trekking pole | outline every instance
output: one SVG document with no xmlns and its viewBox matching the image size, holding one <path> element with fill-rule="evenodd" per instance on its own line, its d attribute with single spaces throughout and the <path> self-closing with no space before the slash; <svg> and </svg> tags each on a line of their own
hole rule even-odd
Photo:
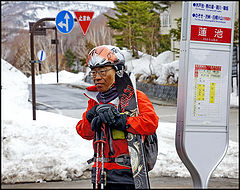
<svg viewBox="0 0 240 190">
<path fill-rule="evenodd" d="M 99 175 L 98 171 L 99 173 L 98 169 L 99 155 L 99 147 L 98 136 L 98 132 L 96 132 L 96 141 L 95 142 L 97 147 L 95 148 L 97 149 L 96 156 L 96 173 L 95 184 L 95 188 L 98 189 L 98 175 Z"/>
<path fill-rule="evenodd" d="M 101 173 L 100 181 L 101 185 L 101 189 L 104 189 L 104 185 L 105 181 L 104 176 L 104 145 L 106 142 L 105 126 L 105 124 L 103 124 L 101 131 L 101 136 L 100 140 L 101 146 L 101 159 L 102 157 L 101 162 L 102 162 Z"/>
<path fill-rule="evenodd" d="M 104 189 L 104 187 L 106 180 L 105 182 L 104 169 L 104 145 L 106 142 L 106 127 L 104 123 L 103 124 L 102 123 L 103 127 L 101 131 L 101 144 L 102 152 L 101 150 L 102 158 L 102 165 L 101 176 L 100 180 L 101 184 L 101 189 Z"/>
<path fill-rule="evenodd" d="M 96 156 L 96 181 L 95 188 L 98 189 L 99 179 L 99 158 L 101 155 L 101 172 L 100 181 L 101 187 L 99 188 L 103 189 L 104 187 L 104 155 L 104 143 L 106 143 L 105 130 L 105 126 L 104 123 L 100 131 L 96 131 L 95 136 L 96 134 L 95 142 L 97 151 Z"/>
<path fill-rule="evenodd" d="M 101 144 L 102 148 L 101 146 L 102 150 L 101 149 L 102 157 L 102 163 L 101 178 L 100 180 L 101 184 L 101 189 L 104 189 L 104 143 L 102 142 Z"/>
</svg>

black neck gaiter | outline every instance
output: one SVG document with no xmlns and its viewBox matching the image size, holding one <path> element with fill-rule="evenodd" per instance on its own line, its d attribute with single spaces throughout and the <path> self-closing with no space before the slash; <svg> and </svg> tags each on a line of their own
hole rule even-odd
<svg viewBox="0 0 240 190">
<path fill-rule="evenodd" d="M 108 103 L 113 100 L 117 97 L 118 97 L 118 93 L 116 87 L 113 85 L 108 91 L 104 92 L 99 92 L 96 97 L 97 97 L 98 101 L 103 103 L 105 103 L 103 104 Z"/>
</svg>

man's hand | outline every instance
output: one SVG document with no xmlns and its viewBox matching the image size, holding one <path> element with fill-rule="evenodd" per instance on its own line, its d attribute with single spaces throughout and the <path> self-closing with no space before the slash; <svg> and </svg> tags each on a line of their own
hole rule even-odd
<svg viewBox="0 0 240 190">
<path fill-rule="evenodd" d="M 98 114 L 102 121 L 102 122 L 110 126 L 111 125 L 115 123 L 116 122 L 115 120 L 115 116 L 119 114 L 120 114 L 117 110 L 114 105 L 108 104 L 100 104 L 96 109 L 97 116 Z"/>
<path fill-rule="evenodd" d="M 91 123 L 91 127 L 92 131 L 100 131 L 102 126 L 102 122 L 99 116 L 95 116 L 97 117 L 94 117 Z"/>
<path fill-rule="evenodd" d="M 102 122 L 113 128 L 124 131 L 125 130 L 129 127 L 127 126 L 126 125 L 127 119 L 127 115 L 123 114 L 120 114 L 119 112 L 114 105 L 108 104 L 99 104 L 95 111 L 100 118 Z"/>
<path fill-rule="evenodd" d="M 96 107 L 97 109 L 98 105 L 96 105 L 90 109 L 86 114 L 86 116 L 87 120 L 91 123 L 93 119 L 93 118 L 97 116 Z"/>
</svg>

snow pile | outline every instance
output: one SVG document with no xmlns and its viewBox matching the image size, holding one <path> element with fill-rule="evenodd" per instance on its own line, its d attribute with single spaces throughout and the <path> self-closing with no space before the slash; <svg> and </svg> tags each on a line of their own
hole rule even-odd
<svg viewBox="0 0 240 190">
<path fill-rule="evenodd" d="M 78 74 L 71 73 L 67 71 L 63 70 L 59 72 L 58 73 L 58 83 L 78 84 L 87 85 L 89 85 L 83 81 L 85 75 L 83 72 L 79 72 Z M 57 76 L 56 72 L 49 72 L 51 73 L 44 74 L 40 74 L 35 77 L 35 84 L 53 84 L 57 83 Z M 32 80 L 30 76 L 28 79 L 28 83 L 31 84 Z"/>
<path fill-rule="evenodd" d="M 92 145 L 90 141 L 83 140 L 77 133 L 75 127 L 78 121 L 78 119 L 55 114 L 43 111 L 37 110 L 38 119 L 35 121 L 32 120 L 32 112 L 31 105 L 28 101 L 28 88 L 27 78 L 21 72 L 17 70 L 4 60 L 1 60 L 3 77 L 2 85 L 3 89 L 3 99 L 2 103 L 3 117 L 1 128 L 1 135 L 2 147 L 1 151 L 2 165 L 2 182 L 5 183 L 28 182 L 33 182 L 47 180 L 70 180 L 82 175 L 84 170 L 92 168 L 85 162 L 94 155 L 91 147 Z M 67 74 L 65 78 L 69 77 Z"/>
<path fill-rule="evenodd" d="M 2 159 L 1 172 L 2 176 L 1 183 L 34 182 L 38 182 L 56 180 L 72 180 L 78 178 L 85 178 L 89 177 L 85 171 L 91 170 L 91 166 L 85 162 L 93 156 L 92 141 L 88 141 L 81 138 L 77 133 L 75 127 L 79 120 L 74 118 L 43 111 L 37 110 L 37 121 L 32 121 L 32 110 L 31 105 L 28 101 L 28 85 L 27 81 L 31 81 L 26 78 L 22 73 L 5 61 L 1 59 L 2 71 L 2 101 L 1 140 L 2 146 L 1 153 Z M 155 167 L 150 173 L 150 177 L 161 176 L 174 176 L 185 177 L 190 176 L 188 171 L 181 161 L 177 154 L 175 147 L 175 132 L 176 124 L 159 122 L 159 127 L 157 131 L 159 147 L 159 152 L 157 161 Z M 230 141 L 228 151 L 223 160 L 214 172 L 212 177 L 223 177 L 238 178 L 238 144 L 234 142 Z M 68 83 L 82 83 L 83 73 L 73 74 L 62 70 L 60 81 Z M 56 74 L 50 73 L 36 77 L 36 83 L 56 83 Z M 146 59 L 150 57 L 144 55 L 143 60 L 132 60 L 139 65 L 134 69 L 144 70 L 145 65 L 144 56 Z M 82 112 L 86 110 L 78 110 Z"/>
<path fill-rule="evenodd" d="M 173 53 L 170 51 L 166 51 L 160 54 L 156 57 L 145 54 L 139 51 L 139 55 L 140 59 L 136 59 L 132 58 L 132 56 L 131 52 L 125 49 L 122 51 L 125 57 L 127 70 L 134 73 L 135 75 L 140 74 L 141 74 L 139 81 L 140 82 L 148 77 L 152 75 L 156 75 L 157 79 L 153 81 L 157 84 L 165 84 L 167 83 L 172 84 L 177 83 L 178 79 L 179 64 L 179 60 L 173 60 Z"/>
<path fill-rule="evenodd" d="M 18 70 L 10 64 L 2 60 L 2 65 L 1 69 L 2 77 L 1 83 L 2 85 L 2 89 L 1 94 L 2 92 L 3 97 L 2 105 L 8 107 L 18 104 L 20 106 L 25 108 L 29 108 L 30 104 L 25 104 L 28 100 L 29 91 L 28 88 L 28 82 L 27 78 L 22 72 Z M 3 98 L 5 97 L 4 94 L 8 98 Z"/>
</svg>

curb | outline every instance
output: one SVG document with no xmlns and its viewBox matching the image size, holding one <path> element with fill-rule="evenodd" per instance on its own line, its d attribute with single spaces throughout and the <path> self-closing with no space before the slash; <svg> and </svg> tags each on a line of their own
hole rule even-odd
<svg viewBox="0 0 240 190">
<path fill-rule="evenodd" d="M 53 110 L 58 114 L 63 115 L 61 111 L 60 110 L 53 107 L 47 104 L 40 102 L 39 103 L 37 100 L 36 105 L 41 105 Z M 27 100 L 30 102 L 32 102 L 32 100 L 30 99 Z"/>
</svg>

